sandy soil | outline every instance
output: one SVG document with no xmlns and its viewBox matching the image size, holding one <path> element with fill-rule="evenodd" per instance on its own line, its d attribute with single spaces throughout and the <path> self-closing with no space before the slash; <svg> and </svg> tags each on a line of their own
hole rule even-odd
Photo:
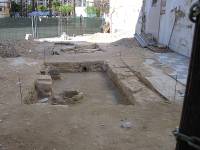
<svg viewBox="0 0 200 150">
<path fill-rule="evenodd" d="M 136 103 L 136 105 L 124 105 L 105 102 L 100 103 L 99 101 L 104 99 L 105 93 L 98 97 L 98 99 L 88 99 L 78 104 L 70 106 L 54 106 L 46 104 L 36 104 L 30 105 L 20 104 L 18 86 L 16 85 L 18 72 L 21 74 L 24 90 L 33 83 L 35 75 L 38 72 L 43 61 L 43 49 L 48 45 L 52 46 L 52 43 L 36 43 L 19 53 L 23 54 L 22 60 L 18 58 L 0 58 L 0 83 L 1 87 L 0 96 L 0 149 L 5 150 L 67 150 L 65 149 L 76 150 L 84 149 L 91 150 L 134 150 L 172 150 L 175 146 L 175 140 L 172 134 L 172 130 L 178 126 L 180 117 L 181 105 L 174 103 L 165 103 L 161 97 L 151 95 L 158 95 L 155 93 L 148 95 L 139 95 L 138 100 L 148 97 L 157 97 L 157 100 L 147 101 L 144 103 Z M 48 60 L 55 61 L 61 61 L 63 60 L 74 61 L 102 59 L 109 61 L 114 64 L 119 65 L 123 62 L 120 61 L 120 51 L 129 51 L 133 50 L 133 56 L 139 57 L 135 60 L 135 66 L 139 66 L 143 62 L 145 58 L 153 54 L 151 53 L 142 51 L 135 45 L 133 40 L 123 40 L 110 44 L 99 44 L 106 51 L 89 54 L 64 54 L 61 56 L 53 56 Z M 122 120 L 126 120 L 132 124 L 131 129 L 121 128 Z M 33 52 L 33 54 L 26 53 L 30 48 Z M 98 91 L 92 91 L 97 93 L 98 96 Z"/>
<path fill-rule="evenodd" d="M 53 88 L 54 94 L 58 95 L 62 93 L 63 93 L 64 90 L 77 90 L 84 93 L 84 96 L 86 100 L 88 100 L 87 99 L 100 105 L 103 103 L 112 104 L 130 104 L 126 98 L 122 96 L 119 90 L 108 77 L 105 73 L 97 72 L 89 72 L 87 73 L 70 73 L 62 74 L 61 76 L 62 80 L 58 80 L 54 81 Z"/>
</svg>

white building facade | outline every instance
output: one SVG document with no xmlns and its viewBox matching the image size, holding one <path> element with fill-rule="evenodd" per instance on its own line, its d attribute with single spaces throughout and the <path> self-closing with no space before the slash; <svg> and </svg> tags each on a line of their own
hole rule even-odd
<svg viewBox="0 0 200 150">
<path fill-rule="evenodd" d="M 192 4 L 196 0 L 146 0 L 145 2 L 144 0 L 144 5 L 142 13 L 140 19 L 143 18 L 143 20 L 139 22 L 142 22 L 143 29 L 146 34 L 150 33 L 151 34 L 152 34 L 157 41 L 162 44 L 167 46 L 174 51 L 183 55 L 190 57 L 192 48 L 194 29 L 194 24 L 190 21 L 188 17 L 190 8 Z"/>
<path fill-rule="evenodd" d="M 86 8 L 89 6 L 93 6 L 94 4 L 94 0 L 76 0 L 76 9 L 75 7 L 76 11 L 76 16 L 80 17 L 80 16 L 84 17 L 88 17 L 86 12 Z"/>
<path fill-rule="evenodd" d="M 139 16 L 140 10 L 142 6 L 142 1 L 144 0 L 110 0 L 110 11 L 109 15 L 111 31 L 113 33 L 123 33 L 127 35 L 128 36 L 132 36 L 134 35 L 137 22 Z"/>
</svg>

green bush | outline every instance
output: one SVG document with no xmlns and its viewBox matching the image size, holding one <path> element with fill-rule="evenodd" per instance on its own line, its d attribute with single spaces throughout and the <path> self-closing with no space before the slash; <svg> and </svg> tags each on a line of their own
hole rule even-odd
<svg viewBox="0 0 200 150">
<path fill-rule="evenodd" d="M 97 14 L 96 13 L 96 7 L 92 6 L 88 6 L 86 9 L 86 13 L 89 15 Z"/>
<path fill-rule="evenodd" d="M 47 7 L 46 7 L 42 5 L 41 5 L 37 7 L 37 10 L 42 11 L 48 10 L 47 9 Z"/>
</svg>

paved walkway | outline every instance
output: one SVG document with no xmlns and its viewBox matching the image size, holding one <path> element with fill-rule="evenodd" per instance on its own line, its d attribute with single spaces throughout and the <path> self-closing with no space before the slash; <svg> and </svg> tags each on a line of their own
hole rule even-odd
<svg viewBox="0 0 200 150">
<path fill-rule="evenodd" d="M 167 67 L 171 68 L 171 71 L 167 70 L 165 70 L 166 73 L 173 78 L 178 80 L 178 81 L 184 85 L 186 85 L 188 72 L 189 62 L 189 58 L 173 52 L 171 52 L 167 53 L 155 54 L 154 57 L 157 61 L 158 60 L 161 65 L 160 67 Z"/>
<path fill-rule="evenodd" d="M 122 51 L 122 55 L 123 59 L 127 65 L 131 67 L 132 69 L 140 74 L 153 88 L 166 98 L 171 101 L 175 101 L 182 102 L 184 97 L 186 83 L 187 79 L 189 62 L 189 58 L 183 56 L 173 52 L 165 53 L 155 53 L 147 49 L 133 47 L 133 48 L 127 51 Z M 144 58 L 140 63 L 136 63 L 136 59 L 138 59 L 139 58 Z"/>
</svg>

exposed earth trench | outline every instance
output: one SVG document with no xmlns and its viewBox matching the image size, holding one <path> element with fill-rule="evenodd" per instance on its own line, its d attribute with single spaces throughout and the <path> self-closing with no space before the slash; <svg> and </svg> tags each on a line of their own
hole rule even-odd
<svg viewBox="0 0 200 150">
<path fill-rule="evenodd" d="M 40 43 L 39 42 L 21 41 L 16 42 L 15 48 L 19 55 L 16 55 L 12 58 L 0 58 L 0 86 L 0 149 L 4 150 L 63 150 L 68 149 L 73 150 L 86 149 L 91 150 L 95 149 L 104 150 L 130 150 L 134 149 L 139 150 L 169 150 L 174 149 L 176 141 L 171 132 L 178 126 L 180 116 L 181 104 L 174 102 L 168 102 L 157 92 L 141 80 L 143 76 L 139 78 L 137 74 L 121 60 L 121 55 L 129 54 L 129 57 L 133 57 L 134 65 L 138 72 L 142 71 L 141 65 L 147 57 L 150 57 L 153 53 L 140 48 L 135 43 L 133 39 L 124 39 L 124 40 L 108 44 L 93 44 L 85 42 L 75 42 L 75 44 L 51 43 L 46 42 Z M 75 90 L 80 91 L 84 96 L 77 103 L 53 104 L 49 101 L 45 102 L 38 98 L 31 99 L 31 93 L 36 91 L 35 86 L 38 77 L 44 69 L 47 69 L 52 68 L 57 69 L 60 75 L 60 79 L 56 80 L 52 80 L 52 90 L 54 95 L 58 95 L 64 91 Z M 23 43 L 26 43 L 25 48 L 22 48 Z M 23 90 L 20 94 L 20 86 Z M 145 74 L 149 75 L 148 70 Z"/>
</svg>

